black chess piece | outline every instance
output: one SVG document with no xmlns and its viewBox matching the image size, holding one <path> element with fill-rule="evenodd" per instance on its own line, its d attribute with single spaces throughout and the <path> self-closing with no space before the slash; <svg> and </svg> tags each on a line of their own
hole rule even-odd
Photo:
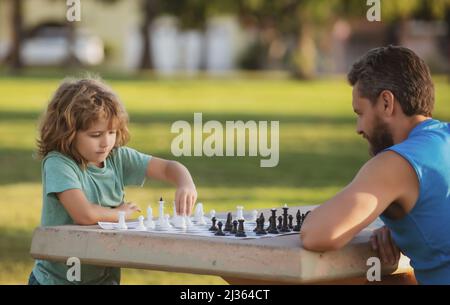
<svg viewBox="0 0 450 305">
<path fill-rule="evenodd" d="M 283 207 L 283 210 L 282 223 L 280 231 L 283 232 L 289 232 L 291 231 L 289 227 L 288 226 L 288 207 Z"/>
<path fill-rule="evenodd" d="M 289 223 L 288 225 L 289 229 L 293 230 L 292 229 L 294 228 L 293 223 L 293 216 L 291 215 L 288 216 Z"/>
<path fill-rule="evenodd" d="M 253 232 L 257 232 L 259 228 L 260 224 L 260 220 L 258 217 L 256 220 L 256 226 L 253 231 Z"/>
<path fill-rule="evenodd" d="M 279 230 L 281 230 L 282 226 L 283 217 L 281 216 L 279 216 L 278 219 L 278 225 L 275 227 Z"/>
<path fill-rule="evenodd" d="M 212 220 L 212 225 L 209 229 L 209 231 L 217 231 L 218 229 L 216 225 L 216 217 L 212 217 L 211 222 Z"/>
<path fill-rule="evenodd" d="M 216 233 L 213 235 L 218 236 L 225 236 L 225 234 L 222 230 L 222 227 L 223 225 L 221 221 L 219 221 L 217 225 L 218 225 L 218 229 Z"/>
<path fill-rule="evenodd" d="M 230 232 L 232 229 L 232 215 L 230 211 L 227 215 L 227 222 L 226 220 L 224 231 L 226 232 Z"/>
<path fill-rule="evenodd" d="M 238 220 L 239 224 L 238 229 L 235 235 L 237 237 L 245 237 L 247 236 L 244 229 L 244 219 L 240 219 Z"/>
<path fill-rule="evenodd" d="M 298 210 L 296 214 L 296 225 L 294 226 L 293 231 L 300 232 L 302 223 L 302 216 L 300 212 L 300 210 Z"/>
<path fill-rule="evenodd" d="M 236 220 L 235 219 L 232 223 L 233 226 L 230 232 L 231 234 L 235 234 L 237 233 L 238 221 Z"/>
<path fill-rule="evenodd" d="M 260 218 L 256 220 L 258 220 L 258 224 L 256 228 L 256 234 L 259 235 L 266 235 L 267 233 L 264 228 L 264 224 L 265 220 L 263 214 L 261 214 Z"/>
<path fill-rule="evenodd" d="M 275 218 L 272 214 L 272 216 L 270 216 L 269 221 L 270 222 L 269 226 L 267 230 L 268 233 L 273 234 L 279 234 L 279 231 L 277 230 L 276 223 L 276 216 Z"/>
</svg>

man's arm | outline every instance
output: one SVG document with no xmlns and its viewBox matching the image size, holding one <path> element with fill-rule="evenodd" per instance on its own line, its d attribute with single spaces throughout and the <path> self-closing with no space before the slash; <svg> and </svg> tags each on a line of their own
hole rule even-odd
<svg viewBox="0 0 450 305">
<path fill-rule="evenodd" d="M 388 151 L 378 155 L 370 160 L 364 165 L 351 183 L 333 198 L 318 207 L 309 214 L 302 226 L 300 234 L 304 248 L 315 251 L 325 251 L 339 249 L 345 245 L 359 232 L 371 223 L 394 201 L 401 202 L 407 201 L 411 198 L 411 194 L 418 194 L 418 183 L 415 171 L 406 160 L 395 152 Z"/>
</svg>

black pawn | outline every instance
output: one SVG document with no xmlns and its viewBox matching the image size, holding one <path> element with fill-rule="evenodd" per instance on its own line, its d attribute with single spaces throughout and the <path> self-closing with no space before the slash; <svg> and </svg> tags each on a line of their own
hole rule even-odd
<svg viewBox="0 0 450 305">
<path fill-rule="evenodd" d="M 218 224 L 218 231 L 213 235 L 218 236 L 225 236 L 225 234 L 222 230 L 222 227 L 223 225 L 221 221 L 219 221 Z"/>
<path fill-rule="evenodd" d="M 293 231 L 300 232 L 302 223 L 302 216 L 300 212 L 300 210 L 298 210 L 296 214 L 296 225 L 294 226 Z"/>
<path fill-rule="evenodd" d="M 293 230 L 292 229 L 294 228 L 293 223 L 293 216 L 291 215 L 288 216 L 289 223 L 288 225 L 289 229 Z"/>
<path fill-rule="evenodd" d="M 256 226 L 253 231 L 253 232 L 257 232 L 259 229 L 260 224 L 260 220 L 258 217 L 256 220 Z"/>
<path fill-rule="evenodd" d="M 283 218 L 284 217 L 280 216 L 278 218 L 278 224 L 276 228 L 279 230 L 281 230 L 282 226 Z"/>
<path fill-rule="evenodd" d="M 230 232 L 231 234 L 235 234 L 237 233 L 238 221 L 236 220 L 235 219 L 232 223 L 233 226 Z"/>
<path fill-rule="evenodd" d="M 226 232 L 230 232 L 232 229 L 232 215 L 233 214 L 229 213 L 227 215 L 227 222 L 226 220 L 224 231 Z"/>
<path fill-rule="evenodd" d="M 212 221 L 212 225 L 209 229 L 209 231 L 217 231 L 218 229 L 216 225 L 216 217 L 214 217 L 210 220 Z"/>
<path fill-rule="evenodd" d="M 238 220 L 239 224 L 237 232 L 235 236 L 238 237 L 245 237 L 247 236 L 244 229 L 244 219 L 240 219 Z"/>
</svg>

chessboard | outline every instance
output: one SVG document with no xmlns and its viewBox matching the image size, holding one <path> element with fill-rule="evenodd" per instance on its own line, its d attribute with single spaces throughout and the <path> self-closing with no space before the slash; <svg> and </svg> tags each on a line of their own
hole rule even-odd
<svg viewBox="0 0 450 305">
<path fill-rule="evenodd" d="M 119 212 L 119 222 L 98 222 L 98 225 L 105 230 L 113 230 L 168 234 L 193 235 L 197 236 L 239 239 L 251 239 L 266 238 L 294 234 L 299 234 L 303 222 L 309 212 L 303 213 L 299 210 L 296 211 L 295 216 L 289 214 L 289 208 L 285 204 L 281 209 L 281 214 L 277 215 L 280 209 L 272 208 L 269 213 L 259 213 L 254 209 L 250 215 L 244 215 L 243 206 L 238 206 L 236 214 L 230 212 L 224 217 L 216 216 L 215 210 L 211 210 L 209 214 L 209 218 L 205 216 L 202 203 L 197 203 L 195 209 L 194 217 L 180 216 L 176 214 L 175 206 L 173 206 L 173 214 L 171 218 L 169 214 L 164 214 L 164 202 L 161 197 L 159 203 L 159 217 L 155 218 L 151 207 L 149 206 L 147 210 L 147 217 L 139 216 L 138 220 L 130 221 L 126 221 L 123 213 Z M 295 225 L 293 222 L 295 217 Z"/>
</svg>

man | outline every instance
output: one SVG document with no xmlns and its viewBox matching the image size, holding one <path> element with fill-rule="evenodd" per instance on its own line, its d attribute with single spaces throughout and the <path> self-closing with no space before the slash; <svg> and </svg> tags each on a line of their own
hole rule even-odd
<svg viewBox="0 0 450 305">
<path fill-rule="evenodd" d="M 424 61 L 407 48 L 391 46 L 371 50 L 354 64 L 347 77 L 353 88 L 353 107 L 357 117 L 357 133 L 361 135 L 369 142 L 372 158 L 362 167 L 352 182 L 334 197 L 317 208 L 307 217 L 300 233 L 304 248 L 315 251 L 334 250 L 343 247 L 359 232 L 380 216 L 385 225 L 371 237 L 373 247 L 384 262 L 395 264 L 399 257 L 399 248 L 410 259 L 417 281 L 422 284 L 450 284 L 450 124 L 431 119 L 434 102 L 434 89 L 429 70 Z"/>
</svg>

